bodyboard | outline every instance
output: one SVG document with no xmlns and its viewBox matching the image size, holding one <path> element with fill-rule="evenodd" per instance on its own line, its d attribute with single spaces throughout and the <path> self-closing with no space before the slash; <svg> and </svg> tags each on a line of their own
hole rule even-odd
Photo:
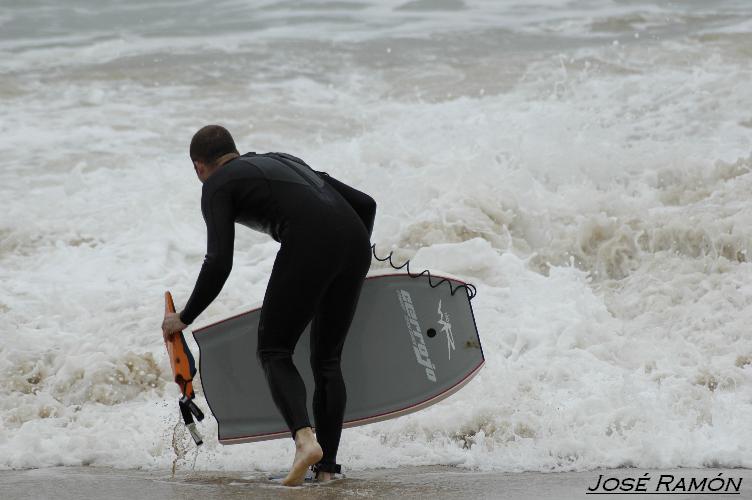
<svg viewBox="0 0 752 500">
<path fill-rule="evenodd" d="M 425 408 L 451 395 L 475 376 L 484 364 L 484 357 L 466 284 L 456 279 L 432 275 L 441 280 L 436 286 L 427 275 L 413 277 L 406 274 L 387 274 L 366 277 L 342 354 L 342 369 L 347 389 L 347 403 L 344 427 L 351 427 L 393 418 Z M 205 398 L 218 423 L 218 441 L 226 445 L 288 437 L 290 433 L 275 405 L 256 354 L 260 307 L 192 331 L 200 350 L 199 369 Z M 306 385 L 309 416 L 313 417 L 311 403 L 314 387 L 310 361 L 310 323 L 298 341 L 293 360 Z"/>
</svg>

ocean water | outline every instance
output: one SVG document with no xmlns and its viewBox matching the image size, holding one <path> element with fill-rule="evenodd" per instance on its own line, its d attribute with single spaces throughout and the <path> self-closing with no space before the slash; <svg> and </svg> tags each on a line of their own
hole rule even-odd
<svg viewBox="0 0 752 500">
<path fill-rule="evenodd" d="M 473 303 L 488 362 L 478 376 L 456 395 L 422 412 L 390 421 L 344 431 L 338 461 L 353 469 L 433 464 L 502 471 L 582 471 L 597 467 L 752 467 L 752 205 L 752 4 L 747 1 L 524 0 L 140 1 L 3 1 L 0 9 L 0 333 L 0 468 L 93 464 L 130 468 L 281 470 L 292 460 L 290 440 L 231 446 L 218 445 L 212 416 L 199 425 L 206 442 L 197 452 L 180 421 L 160 330 L 164 290 L 171 289 L 180 308 L 191 291 L 205 252 L 205 230 L 199 207 L 200 187 L 187 154 L 192 133 L 205 123 L 222 123 L 230 129 L 242 151 L 287 151 L 373 195 L 379 206 L 373 240 L 379 252 L 466 278 L 479 289 Z M 194 324 L 198 327 L 261 302 L 278 245 L 265 235 L 239 230 L 233 272 L 219 297 Z"/>
</svg>

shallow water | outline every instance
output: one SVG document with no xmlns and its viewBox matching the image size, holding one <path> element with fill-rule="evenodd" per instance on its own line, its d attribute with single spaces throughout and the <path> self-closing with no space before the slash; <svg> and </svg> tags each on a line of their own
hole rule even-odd
<svg viewBox="0 0 752 500">
<path fill-rule="evenodd" d="M 673 469 L 665 470 L 615 469 L 562 473 L 534 473 L 469 472 L 461 469 L 433 466 L 348 472 L 345 478 L 327 483 L 307 483 L 299 487 L 284 487 L 269 481 L 264 473 L 246 473 L 238 471 L 213 471 L 184 473 L 173 476 L 165 471 L 118 470 L 106 467 L 65 467 L 19 471 L 0 471 L 0 486 L 6 500 L 33 498 L 66 500 L 111 499 L 132 499 L 135 495 L 145 498 L 180 499 L 195 495 L 207 500 L 222 499 L 263 498 L 327 499 L 342 498 L 419 499 L 429 498 L 438 499 L 472 498 L 501 500 L 512 499 L 541 500 L 554 498 L 563 500 L 588 498 L 587 490 L 605 491 L 600 485 L 607 479 L 645 478 L 644 489 L 651 494 L 630 493 L 632 499 L 655 499 L 656 487 L 663 478 L 664 484 L 658 491 L 672 491 L 671 499 L 697 498 L 697 493 L 680 494 L 694 477 L 697 482 L 715 479 L 713 490 L 724 483 L 715 478 L 731 478 L 734 484 L 740 484 L 737 494 L 733 485 L 719 489 L 717 493 L 708 493 L 707 482 L 702 494 L 712 494 L 714 499 L 752 499 L 748 482 L 752 479 L 752 472 L 747 469 Z M 686 485 L 678 487 L 683 477 Z"/>
</svg>

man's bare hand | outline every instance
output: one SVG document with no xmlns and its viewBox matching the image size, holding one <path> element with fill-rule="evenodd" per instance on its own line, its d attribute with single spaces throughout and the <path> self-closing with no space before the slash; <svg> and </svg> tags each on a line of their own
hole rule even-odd
<svg viewBox="0 0 752 500">
<path fill-rule="evenodd" d="M 184 330 L 188 326 L 181 321 L 178 313 L 170 313 L 166 313 L 162 324 L 163 336 L 165 342 L 168 342 L 173 334 Z"/>
</svg>

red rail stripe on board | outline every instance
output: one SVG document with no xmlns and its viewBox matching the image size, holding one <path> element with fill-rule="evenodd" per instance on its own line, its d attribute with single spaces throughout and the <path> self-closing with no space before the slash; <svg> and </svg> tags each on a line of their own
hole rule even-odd
<svg viewBox="0 0 752 500">
<path fill-rule="evenodd" d="M 348 428 L 386 420 L 411 413 L 439 402 L 444 399 L 452 395 L 469 382 L 479 371 L 485 363 L 485 358 L 462 379 L 452 386 L 438 394 L 413 405 L 397 410 L 386 412 L 369 417 L 343 422 L 343 428 Z M 219 439 L 220 444 L 226 445 L 247 443 L 273 439 L 291 434 L 287 431 L 278 431 L 271 433 L 257 434 L 232 438 L 223 439 Z"/>
</svg>

